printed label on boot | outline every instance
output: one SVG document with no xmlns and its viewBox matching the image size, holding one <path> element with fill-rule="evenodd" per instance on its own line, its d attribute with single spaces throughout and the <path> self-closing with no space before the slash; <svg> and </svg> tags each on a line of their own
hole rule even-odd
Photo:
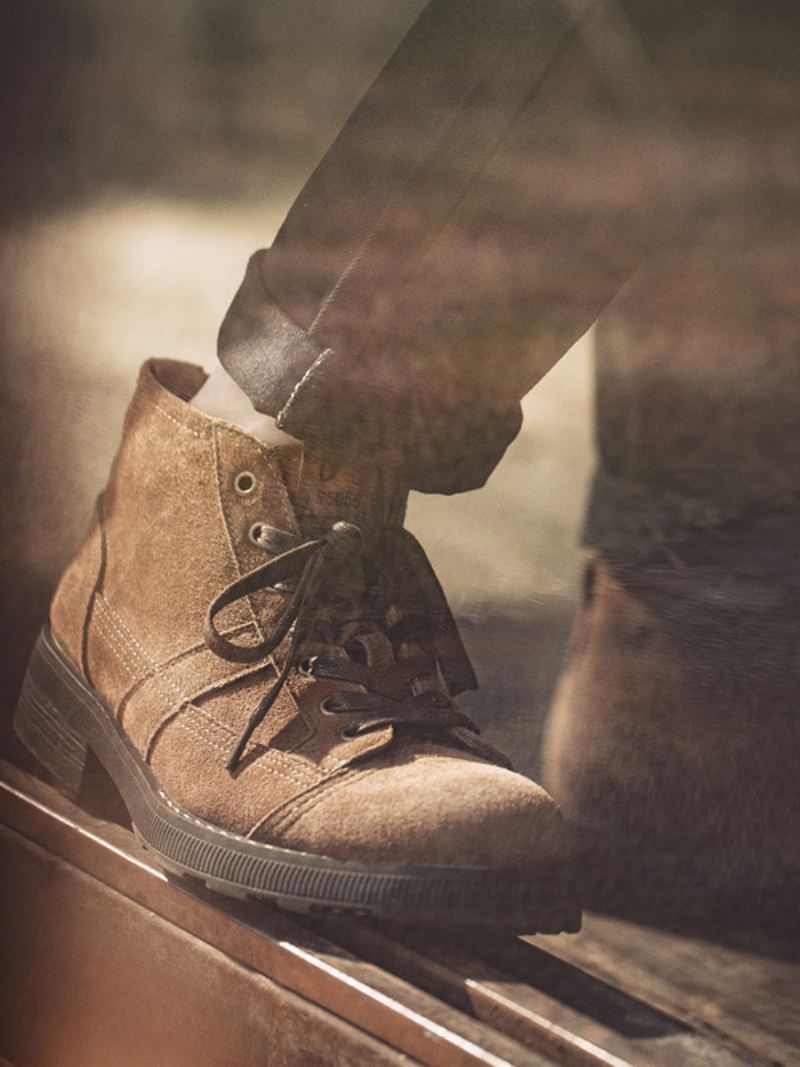
<svg viewBox="0 0 800 1067">
<path fill-rule="evenodd" d="M 297 504 L 300 510 L 308 515 L 329 520 L 339 519 L 366 523 L 401 524 L 404 516 L 406 492 L 388 484 L 382 472 L 376 468 L 345 466 L 339 466 L 306 452 L 303 457 L 297 496 Z"/>
</svg>

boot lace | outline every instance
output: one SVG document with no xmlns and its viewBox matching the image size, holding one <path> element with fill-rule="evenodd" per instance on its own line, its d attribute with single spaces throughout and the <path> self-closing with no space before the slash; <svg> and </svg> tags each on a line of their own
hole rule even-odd
<svg viewBox="0 0 800 1067">
<path fill-rule="evenodd" d="M 276 680 L 260 700 L 228 757 L 226 768 L 232 772 L 238 767 L 252 734 L 268 714 L 294 667 L 303 675 L 355 683 L 361 690 L 344 690 L 326 697 L 320 706 L 327 713 L 353 715 L 342 735 L 350 738 L 388 726 L 419 726 L 432 731 L 446 731 L 459 726 L 479 735 L 479 729 L 468 716 L 456 709 L 450 697 L 439 688 L 412 693 L 414 680 L 442 669 L 429 635 L 443 629 L 450 640 L 456 629 L 426 556 L 416 540 L 405 529 L 392 532 L 404 541 L 406 553 L 418 563 L 424 559 L 424 577 L 434 581 L 439 619 L 424 615 L 405 616 L 390 625 L 378 626 L 376 618 L 369 617 L 368 627 L 380 628 L 393 647 L 411 641 L 423 648 L 430 645 L 434 654 L 410 655 L 387 664 L 366 665 L 348 655 L 317 655 L 301 660 L 302 645 L 314 636 L 320 620 L 320 604 L 328 595 L 329 607 L 335 608 L 330 593 L 350 565 L 363 561 L 365 539 L 358 525 L 338 521 L 319 538 L 302 541 L 293 535 L 264 525 L 259 538 L 263 548 L 280 554 L 229 584 L 212 602 L 206 618 L 204 640 L 216 655 L 233 662 L 253 663 L 272 654 L 290 633 L 290 643 Z M 220 633 L 216 625 L 217 615 L 226 607 L 257 592 L 276 589 L 291 595 L 268 634 L 256 644 L 240 645 Z M 463 658 L 456 657 L 457 685 L 447 687 L 453 692 L 474 686 L 474 677 L 459 642 Z M 446 615 L 442 624 L 442 604 Z"/>
</svg>

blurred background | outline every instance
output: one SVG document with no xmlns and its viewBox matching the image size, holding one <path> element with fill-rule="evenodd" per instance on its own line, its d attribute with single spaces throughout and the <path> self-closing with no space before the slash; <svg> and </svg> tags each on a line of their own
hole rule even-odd
<svg viewBox="0 0 800 1067">
<path fill-rule="evenodd" d="M 33 639 L 58 576 L 81 538 L 94 498 L 103 485 L 139 364 L 150 355 L 213 364 L 217 329 L 253 250 L 269 244 L 291 203 L 356 103 L 423 6 L 422 0 L 172 0 L 167 4 L 123 0 L 7 0 L 0 9 L 2 104 L 0 111 L 0 356 L 0 474 L 2 478 L 3 697 L 6 722 Z M 511 753 L 518 769 L 535 774 L 542 722 L 564 653 L 580 580 L 579 534 L 593 458 L 590 338 L 584 338 L 526 399 L 524 429 L 484 489 L 452 498 L 412 495 L 408 524 L 424 544 L 449 596 L 483 688 L 469 700 L 488 737 Z"/>
</svg>

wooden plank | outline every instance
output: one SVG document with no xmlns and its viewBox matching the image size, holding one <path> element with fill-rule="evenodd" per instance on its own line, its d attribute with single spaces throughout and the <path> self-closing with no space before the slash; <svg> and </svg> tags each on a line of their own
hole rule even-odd
<svg viewBox="0 0 800 1067">
<path fill-rule="evenodd" d="M 582 932 L 572 939 L 537 937 L 535 943 L 572 966 L 580 967 L 605 982 L 638 996 L 738 1052 L 750 1064 L 800 1065 L 800 945 L 786 941 L 784 959 L 650 928 L 644 933 L 639 925 L 599 915 L 586 916 Z"/>
<path fill-rule="evenodd" d="M 606 1032 L 597 1032 L 589 1039 L 583 1019 L 554 1020 L 560 1008 L 537 996 L 536 991 L 495 970 L 482 959 L 427 931 L 422 942 L 407 931 L 390 933 L 373 925 L 356 926 L 333 920 L 320 920 L 319 924 L 330 938 L 358 953 L 362 958 L 381 961 L 381 965 L 403 975 L 429 992 L 466 1011 L 530 1048 L 550 1057 L 565 1067 L 619 1067 L 636 1062 L 629 1058 L 620 1058 L 604 1041 Z M 570 1029 L 563 1022 L 575 1024 Z"/>
<path fill-rule="evenodd" d="M 228 901 L 205 890 L 170 884 L 123 827 L 93 818 L 28 775 L 8 767 L 9 783 L 0 793 L 0 817 L 12 818 L 18 829 L 87 870 L 225 952 L 409 1054 L 432 1063 L 512 1062 L 516 1064 L 554 1062 L 570 1067 L 610 1067 L 688 1063 L 719 1067 L 771 1062 L 788 1063 L 791 1059 L 755 1051 L 755 1043 L 731 1025 L 714 1026 L 714 966 L 706 965 L 703 980 L 707 1003 L 705 1013 L 664 992 L 664 983 L 680 956 L 670 957 L 670 937 L 626 923 L 627 939 L 637 942 L 641 963 L 624 938 L 597 940 L 604 920 L 589 916 L 586 933 L 575 937 L 524 939 L 461 933 L 453 936 L 352 920 L 293 918 L 265 909 Z M 773 961 L 761 960 L 752 981 L 768 983 Z M 780 999 L 784 1031 L 794 1010 L 786 995 Z M 761 1048 L 797 1052 L 796 1045 L 768 1046 L 769 1034 L 761 1033 Z M 796 986 L 800 971 L 795 967 L 784 975 L 787 992 L 792 977 Z M 651 967 L 650 984 L 642 981 L 641 968 Z"/>
<path fill-rule="evenodd" d="M 382 965 L 397 971 L 425 989 L 474 1014 L 503 1033 L 569 1067 L 629 1064 L 671 1067 L 678 1063 L 701 1063 L 713 1067 L 742 1067 L 749 1062 L 705 1033 L 635 997 L 527 943 L 524 939 L 436 934 L 430 932 L 388 931 L 371 924 L 356 924 L 327 919 L 318 923 L 327 936 L 367 959 L 380 960 Z"/>
<path fill-rule="evenodd" d="M 5 763 L 0 770 L 0 821 L 133 900 L 254 970 L 369 1033 L 397 1050 L 434 1067 L 506 1067 L 541 1067 L 547 1061 L 523 1046 L 373 964 L 365 963 L 279 912 L 222 898 L 169 880 L 153 863 L 127 830 L 87 815 L 54 790 Z"/>
<path fill-rule="evenodd" d="M 167 1063 L 172 1067 L 315 1065 L 322 1067 L 407 1067 L 414 1061 L 229 957 L 7 828 L 0 827 L 0 964 L 3 980 L 0 990 L 0 1048 L 18 1063 L 46 1067 L 101 1067 Z"/>
</svg>

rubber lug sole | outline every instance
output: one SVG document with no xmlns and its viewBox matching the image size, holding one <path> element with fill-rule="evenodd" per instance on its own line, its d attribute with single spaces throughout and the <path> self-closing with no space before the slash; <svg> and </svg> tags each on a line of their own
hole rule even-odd
<svg viewBox="0 0 800 1067">
<path fill-rule="evenodd" d="M 265 901 L 291 911 L 312 914 L 347 914 L 418 924 L 495 926 L 520 933 L 576 932 L 580 927 L 580 912 L 568 874 L 561 874 L 545 884 L 536 884 L 516 873 L 476 868 L 430 867 L 356 863 L 254 842 L 206 823 L 179 808 L 165 792 L 120 727 L 109 708 L 70 663 L 46 627 L 35 646 L 15 713 L 14 728 L 23 745 L 74 795 L 79 795 L 86 768 L 94 756 L 117 788 L 139 837 L 168 872 L 202 881 L 208 889 L 237 899 Z"/>
</svg>

